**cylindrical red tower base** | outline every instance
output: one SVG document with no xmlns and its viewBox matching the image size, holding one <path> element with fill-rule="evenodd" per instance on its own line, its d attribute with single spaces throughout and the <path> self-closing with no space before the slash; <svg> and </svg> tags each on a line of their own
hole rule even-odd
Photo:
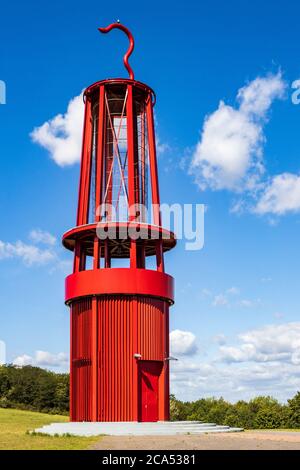
<svg viewBox="0 0 300 470">
<path fill-rule="evenodd" d="M 165 300 L 134 295 L 104 295 L 76 300 L 71 303 L 72 353 L 71 374 L 73 396 L 71 398 L 71 421 L 153 421 L 169 419 L 169 391 L 167 390 L 169 382 L 168 340 L 169 330 L 169 303 Z M 144 395 L 146 389 L 148 396 Z"/>
<path fill-rule="evenodd" d="M 71 307 L 71 384 L 70 416 L 72 421 L 156 421 L 169 419 L 169 307 L 173 302 L 173 278 L 166 273 L 144 269 L 115 268 L 111 269 L 87 270 L 74 273 L 66 278 L 66 301 Z"/>
</svg>

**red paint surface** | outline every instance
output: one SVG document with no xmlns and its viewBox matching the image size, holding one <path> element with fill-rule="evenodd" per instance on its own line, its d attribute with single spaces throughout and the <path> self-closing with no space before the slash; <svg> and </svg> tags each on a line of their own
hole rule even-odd
<svg viewBox="0 0 300 470">
<path fill-rule="evenodd" d="M 155 422 L 159 420 L 159 377 L 162 371 L 163 363 L 154 361 L 139 361 L 139 378 L 140 398 L 139 420 L 149 422 Z"/>
<path fill-rule="evenodd" d="M 168 328 L 169 306 L 166 301 L 139 296 L 102 296 L 94 299 L 73 301 L 71 311 L 72 333 L 72 350 L 71 387 L 72 391 L 71 410 L 71 420 L 76 421 L 136 421 L 143 418 L 139 413 L 139 407 L 143 400 L 143 392 L 140 386 L 140 379 L 139 370 L 140 364 L 154 365 L 157 383 L 155 388 L 157 396 L 158 416 L 161 421 L 169 418 L 168 390 L 166 386 L 169 379 L 168 362 L 164 361 L 168 354 L 168 340 L 169 332 Z M 138 352 L 144 360 L 139 360 L 133 357 Z M 96 307 L 93 312 L 93 301 Z M 93 379 L 93 370 L 95 375 Z"/>
<path fill-rule="evenodd" d="M 168 300 L 171 305 L 174 301 L 174 293 L 173 278 L 167 274 L 152 270 L 140 269 L 115 268 L 113 269 L 104 269 L 80 271 L 70 275 L 66 279 L 65 301 L 69 302 L 80 297 L 104 294 L 148 295 Z"/>
</svg>

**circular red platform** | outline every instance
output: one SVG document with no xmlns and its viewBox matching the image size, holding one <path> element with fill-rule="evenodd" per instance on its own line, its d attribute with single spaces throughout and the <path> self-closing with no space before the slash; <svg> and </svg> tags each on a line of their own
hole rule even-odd
<svg viewBox="0 0 300 470">
<path fill-rule="evenodd" d="M 138 295 L 156 297 L 167 301 L 172 305 L 174 302 L 174 279 L 169 275 L 158 271 L 143 269 L 121 268 L 100 268 L 102 269 L 80 271 L 69 275 L 66 279 L 65 302 L 69 303 L 73 300 L 78 298 L 99 295 Z"/>
<path fill-rule="evenodd" d="M 136 239 L 138 243 L 142 242 L 145 248 L 145 255 L 150 256 L 155 255 L 156 251 L 157 240 L 162 240 L 163 252 L 167 252 L 176 246 L 176 239 L 174 233 L 160 227 L 148 224 L 144 224 L 128 222 L 110 222 L 106 223 L 90 224 L 76 227 L 70 230 L 63 235 L 62 243 L 69 250 L 74 251 L 76 240 L 80 240 L 84 253 L 93 257 L 94 242 L 96 235 L 100 240 L 108 239 L 110 254 L 111 258 L 130 258 L 130 242 L 132 238 Z M 101 256 L 104 256 L 104 245 L 101 248 Z"/>
</svg>

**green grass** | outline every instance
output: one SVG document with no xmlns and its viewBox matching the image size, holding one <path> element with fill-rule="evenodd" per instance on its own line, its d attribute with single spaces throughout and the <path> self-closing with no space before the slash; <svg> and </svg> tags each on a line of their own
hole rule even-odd
<svg viewBox="0 0 300 470">
<path fill-rule="evenodd" d="M 31 434 L 27 432 L 54 422 L 68 422 L 68 416 L 55 415 L 11 409 L 0 409 L 0 450 L 78 450 L 87 449 L 90 445 L 99 440 L 99 437 L 54 436 L 50 436 L 39 434 Z"/>
</svg>

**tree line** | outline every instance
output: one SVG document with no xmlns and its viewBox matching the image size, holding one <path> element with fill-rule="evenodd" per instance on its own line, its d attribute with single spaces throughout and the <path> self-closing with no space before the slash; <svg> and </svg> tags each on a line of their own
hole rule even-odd
<svg viewBox="0 0 300 470">
<path fill-rule="evenodd" d="M 241 400 L 233 404 L 222 399 L 204 398 L 191 402 L 183 402 L 171 395 L 170 404 L 171 420 L 194 420 L 208 422 L 214 422 L 221 425 L 251 429 L 300 428 L 300 391 L 284 405 L 270 396 L 260 396 L 248 401 Z M 55 373 L 38 367 L 30 366 L 19 367 L 12 365 L 2 365 L 0 369 L 0 407 L 24 409 L 49 413 L 68 414 L 69 408 L 69 373 Z"/>
<path fill-rule="evenodd" d="M 69 406 L 69 374 L 63 373 L 58 374 L 38 367 L 29 366 L 19 367 L 12 365 L 2 365 L 0 368 L 0 407 L 5 408 L 15 408 L 27 410 L 58 414 L 68 414 Z"/>
<path fill-rule="evenodd" d="M 227 425 L 233 427 L 241 427 L 247 429 L 255 429 L 300 428 L 300 391 L 293 398 L 288 400 L 287 404 L 283 404 L 271 396 L 259 396 L 249 401 L 241 400 L 233 404 L 224 400 L 223 398 L 218 399 L 214 398 L 203 398 L 193 402 L 185 402 L 178 400 L 173 396 L 171 396 L 170 404 L 171 420 L 195 420 L 207 422 L 213 422 L 219 425 Z"/>
</svg>

